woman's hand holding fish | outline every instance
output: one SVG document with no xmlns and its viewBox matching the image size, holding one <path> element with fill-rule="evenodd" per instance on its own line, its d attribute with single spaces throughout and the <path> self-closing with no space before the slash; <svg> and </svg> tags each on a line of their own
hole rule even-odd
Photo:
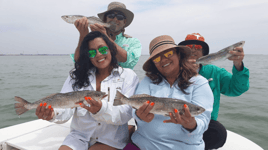
<svg viewBox="0 0 268 150">
<path fill-rule="evenodd" d="M 149 112 L 153 109 L 154 103 L 152 102 L 151 104 L 150 101 L 146 101 L 148 102 L 144 102 L 144 104 L 137 110 L 136 111 L 136 115 L 142 120 L 146 122 L 151 122 L 153 120 L 154 116 L 155 115 Z"/>
<path fill-rule="evenodd" d="M 244 53 L 243 48 L 239 47 L 235 48 L 234 50 L 229 52 L 229 53 L 233 55 L 234 56 L 232 56 L 229 58 L 228 59 L 233 61 L 234 65 L 238 71 L 239 71 L 243 70 L 243 66 L 242 61 L 244 57 Z"/>
<path fill-rule="evenodd" d="M 88 24 L 89 23 L 87 18 L 86 17 L 82 17 L 84 18 L 78 19 L 76 20 L 74 24 L 79 32 L 80 34 L 80 36 L 84 37 L 89 33 Z"/>
<path fill-rule="evenodd" d="M 165 120 L 162 122 L 166 123 L 170 123 L 181 124 L 184 128 L 188 130 L 192 130 L 196 128 L 197 124 L 195 118 L 191 116 L 189 109 L 189 108 L 185 103 L 184 106 L 184 111 L 185 113 L 181 115 L 180 116 L 180 112 L 176 109 L 174 109 L 174 111 L 175 117 L 172 112 L 171 114 L 170 112 L 170 118 L 172 119 L 168 120 Z"/>
<path fill-rule="evenodd" d="M 37 108 L 36 110 L 36 114 L 39 119 L 48 120 L 48 121 L 52 119 L 54 116 L 54 111 L 52 107 L 51 106 L 50 104 L 48 107 L 46 107 L 47 103 L 42 104 L 41 102 L 40 104 Z"/>
<path fill-rule="evenodd" d="M 97 23 L 93 24 L 91 24 L 90 27 L 91 31 L 97 31 L 101 32 L 107 36 L 108 38 L 109 36 L 107 34 L 106 28 L 104 26 Z"/>
<path fill-rule="evenodd" d="M 90 97 L 85 97 L 85 99 L 90 105 L 90 107 L 89 107 L 82 103 L 79 103 L 81 107 L 86 109 L 93 114 L 96 114 L 100 110 L 102 106 L 102 103 L 103 102 L 94 100 Z"/>
</svg>

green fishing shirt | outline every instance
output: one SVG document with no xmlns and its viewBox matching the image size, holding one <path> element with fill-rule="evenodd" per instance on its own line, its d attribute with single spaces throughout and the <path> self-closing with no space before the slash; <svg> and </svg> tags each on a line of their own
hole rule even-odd
<svg viewBox="0 0 268 150">
<path fill-rule="evenodd" d="M 140 56 L 141 56 L 141 51 L 142 47 L 140 41 L 136 38 L 128 38 L 124 37 L 122 33 L 121 33 L 116 36 L 116 40 L 114 42 L 116 43 L 125 50 L 127 51 L 127 61 L 125 62 L 119 62 L 119 65 L 124 68 L 128 68 L 133 69 L 135 65 L 136 65 L 138 61 Z M 71 57 L 74 62 L 74 54 L 70 54 Z"/>
<path fill-rule="evenodd" d="M 227 96 L 238 96 L 245 92 L 249 89 L 249 70 L 245 67 L 243 65 L 243 69 L 242 71 L 238 71 L 234 65 L 232 71 L 233 75 L 227 71 L 223 68 L 220 68 L 214 65 L 205 65 L 200 68 L 199 74 L 208 79 L 210 87 L 211 87 L 214 97 L 214 99 L 213 110 L 211 115 L 211 119 L 216 121 L 218 117 L 218 115 L 220 104 L 220 94 L 223 94 Z"/>
</svg>

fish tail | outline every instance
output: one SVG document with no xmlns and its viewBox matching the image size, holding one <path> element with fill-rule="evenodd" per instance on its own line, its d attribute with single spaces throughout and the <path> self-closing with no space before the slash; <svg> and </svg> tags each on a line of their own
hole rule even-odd
<svg viewBox="0 0 268 150">
<path fill-rule="evenodd" d="M 113 107 L 114 106 L 116 106 L 124 104 L 122 101 L 123 99 L 128 98 L 121 93 L 122 92 L 117 91 L 114 101 Z"/>
<path fill-rule="evenodd" d="M 30 110 L 25 107 L 27 104 L 31 104 L 30 103 L 22 98 L 15 96 L 15 98 L 14 99 L 20 103 L 16 103 L 15 102 L 14 107 L 16 110 L 16 114 L 19 115 L 20 115 L 28 111 L 28 110 Z"/>
</svg>

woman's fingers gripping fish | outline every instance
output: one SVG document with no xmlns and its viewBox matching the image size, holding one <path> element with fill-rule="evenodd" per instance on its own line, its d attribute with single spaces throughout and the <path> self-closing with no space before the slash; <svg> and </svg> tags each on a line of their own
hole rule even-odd
<svg viewBox="0 0 268 150">
<path fill-rule="evenodd" d="M 148 95 L 147 94 L 135 95 L 129 98 L 128 98 L 118 91 L 117 90 L 116 96 L 114 100 L 114 106 L 116 106 L 126 104 L 132 106 L 132 107 L 137 109 L 141 107 L 142 106 L 144 102 L 148 101 L 153 102 L 155 103 L 153 108 L 150 112 L 154 114 L 157 114 L 165 116 L 169 116 L 169 112 L 173 112 L 175 108 L 182 114 L 184 113 L 183 105 L 186 104 L 188 105 L 190 112 L 192 116 L 196 116 L 204 112 L 206 110 L 205 109 L 201 107 L 185 101 L 177 99 L 167 98 L 161 98 Z"/>
<path fill-rule="evenodd" d="M 112 31 L 114 31 L 116 27 L 116 24 L 114 22 L 108 23 L 104 23 L 101 19 L 94 16 L 89 16 L 91 17 L 87 17 L 89 23 L 88 26 L 91 24 L 93 24 L 97 23 L 106 27 L 107 28 L 108 28 Z M 86 16 L 78 15 L 65 15 L 60 17 L 62 18 L 62 19 L 68 23 L 74 24 L 77 19 L 80 19 Z"/>
<path fill-rule="evenodd" d="M 35 102 L 31 103 L 27 101 L 22 98 L 15 96 L 15 100 L 19 102 L 20 103 L 15 103 L 14 106 L 16 110 L 17 115 L 20 115 L 31 109 L 36 109 L 39 105 L 41 103 L 47 103 L 47 106 L 51 105 L 53 109 L 54 108 L 69 108 L 78 107 L 79 105 L 74 103 L 81 102 L 79 103 L 89 104 L 85 101 L 84 97 L 90 97 L 97 101 L 102 99 L 107 96 L 106 93 L 97 91 L 90 91 L 86 90 L 84 91 L 78 91 L 66 93 L 60 93 L 52 94 Z"/>
<path fill-rule="evenodd" d="M 218 61 L 226 59 L 232 56 L 233 55 L 229 53 L 229 51 L 233 51 L 235 48 L 239 47 L 243 47 L 245 43 L 245 41 L 241 41 L 241 42 L 236 43 L 221 50 L 215 53 L 212 53 L 208 55 L 201 57 L 200 58 L 196 60 L 196 64 L 210 64 L 215 62 Z"/>
</svg>

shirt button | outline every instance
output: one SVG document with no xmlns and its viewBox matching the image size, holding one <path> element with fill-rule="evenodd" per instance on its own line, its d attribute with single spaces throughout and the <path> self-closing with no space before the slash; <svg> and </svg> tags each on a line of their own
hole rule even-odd
<svg viewBox="0 0 268 150">
<path fill-rule="evenodd" d="M 99 127 L 101 124 L 102 123 L 98 123 Z"/>
<path fill-rule="evenodd" d="M 98 137 L 96 137 L 96 140 L 98 140 Z"/>
</svg>

